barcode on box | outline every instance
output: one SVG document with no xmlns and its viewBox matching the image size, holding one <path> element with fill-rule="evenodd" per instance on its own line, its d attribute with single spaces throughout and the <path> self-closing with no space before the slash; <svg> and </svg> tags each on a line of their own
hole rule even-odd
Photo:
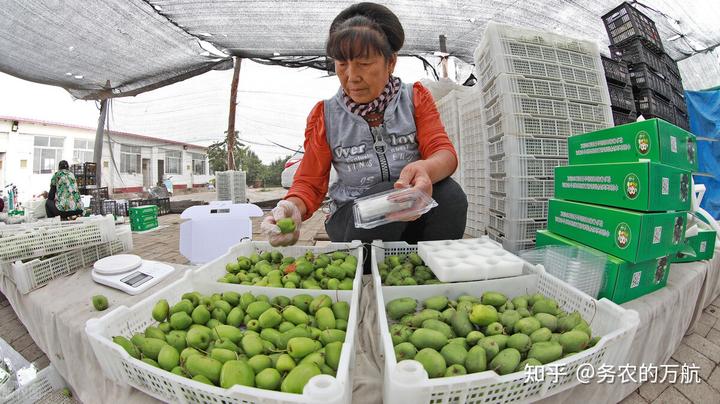
<svg viewBox="0 0 720 404">
<path fill-rule="evenodd" d="M 662 180 L 662 189 L 661 191 L 662 195 L 668 195 L 669 193 L 669 178 L 665 177 L 663 177 Z"/>
<path fill-rule="evenodd" d="M 632 279 L 630 288 L 634 288 L 638 286 L 640 283 L 642 272 L 643 271 L 639 271 L 634 273 Z"/>
<path fill-rule="evenodd" d="M 653 244 L 657 244 L 660 243 L 662 235 L 662 226 L 658 226 L 654 228 L 653 239 Z"/>
<path fill-rule="evenodd" d="M 671 150 L 673 153 L 677 153 L 677 140 L 675 136 L 670 136 Z"/>
<path fill-rule="evenodd" d="M 707 241 L 702 241 L 700 244 L 699 250 L 701 250 L 698 252 L 704 253 L 706 250 L 707 245 Z"/>
</svg>

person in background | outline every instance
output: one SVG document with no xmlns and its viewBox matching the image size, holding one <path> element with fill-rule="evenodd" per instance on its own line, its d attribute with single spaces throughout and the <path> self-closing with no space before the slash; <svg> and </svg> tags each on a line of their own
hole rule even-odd
<svg viewBox="0 0 720 404">
<path fill-rule="evenodd" d="M 77 216 L 83 215 L 83 205 L 81 197 L 74 174 L 69 171 L 69 166 L 67 161 L 63 160 L 59 162 L 58 170 L 51 179 L 50 188 L 45 206 L 47 217 L 52 217 L 59 216 L 63 219 L 68 219 Z"/>
<path fill-rule="evenodd" d="M 319 208 L 327 192 L 331 164 L 338 173 L 338 180 L 329 189 L 331 213 L 325 224 L 327 233 L 333 242 L 385 240 L 414 243 L 427 240 L 458 239 L 463 237 L 467 212 L 467 197 L 461 188 L 450 176 L 458 166 L 457 154 L 444 128 L 430 92 L 418 82 L 405 84 L 393 74 L 399 52 L 404 42 L 404 32 L 398 17 L 385 6 L 367 2 L 353 5 L 342 11 L 331 24 L 325 52 L 334 62 L 340 88 L 333 98 L 318 102 L 309 115 L 305 132 L 304 155 L 288 193 L 261 225 L 273 246 L 292 245 L 298 240 L 300 225 Z M 355 228 L 352 203 L 358 198 L 389 190 L 413 187 L 434 198 L 439 205 L 421 216 L 406 215 L 397 221 L 370 229 Z M 281 234 L 276 222 L 284 218 L 293 218 L 296 229 L 293 233 Z"/>
</svg>

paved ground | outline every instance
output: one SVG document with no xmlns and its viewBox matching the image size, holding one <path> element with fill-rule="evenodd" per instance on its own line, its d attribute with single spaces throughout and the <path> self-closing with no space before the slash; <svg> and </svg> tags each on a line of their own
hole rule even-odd
<svg viewBox="0 0 720 404">
<path fill-rule="evenodd" d="M 700 384 L 687 385 L 673 384 L 645 384 L 625 399 L 621 404 L 664 403 L 676 404 L 691 403 L 720 403 L 720 297 L 704 312 L 692 333 L 684 338 L 682 344 L 672 357 L 670 364 L 694 363 L 700 367 L 699 375 L 702 380 Z M 189 262 L 178 252 L 180 215 L 166 215 L 159 218 L 161 229 L 153 232 L 133 235 L 134 252 L 144 258 L 184 264 Z M 40 349 L 36 346 L 2 294 L 0 294 L 0 336 L 27 359 L 35 362 L 41 368 L 47 367 L 49 361 Z M 300 245 L 313 245 L 317 241 L 322 242 L 328 240 L 324 230 L 324 214 L 319 212 L 308 221 L 304 223 L 301 232 Z M 253 228 L 258 232 L 260 217 L 253 222 Z M 265 239 L 261 233 L 255 233 L 252 237 L 256 240 Z M 280 195 L 281 191 L 275 190 Z"/>
<path fill-rule="evenodd" d="M 287 190 L 277 187 L 273 188 L 246 188 L 246 197 L 250 199 L 250 202 L 266 201 L 268 200 L 279 199 L 285 196 Z M 216 200 L 216 192 L 212 191 L 213 192 L 201 192 L 178 195 L 171 197 L 171 201 L 191 200 L 207 202 Z"/>
</svg>

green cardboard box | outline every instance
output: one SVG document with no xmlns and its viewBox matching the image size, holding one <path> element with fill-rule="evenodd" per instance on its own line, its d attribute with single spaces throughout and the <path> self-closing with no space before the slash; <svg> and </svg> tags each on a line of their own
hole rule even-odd
<svg viewBox="0 0 720 404">
<path fill-rule="evenodd" d="M 716 238 L 716 233 L 714 230 L 704 229 L 700 229 L 697 235 L 686 238 L 685 245 L 690 247 L 695 252 L 695 256 L 683 254 L 682 252 L 678 252 L 670 258 L 672 262 L 689 262 L 712 259 L 714 254 Z"/>
<path fill-rule="evenodd" d="M 663 164 L 645 161 L 641 162 L 579 165 L 555 167 L 555 197 L 561 199 L 598 204 L 641 211 L 686 211 L 691 209 L 690 191 L 691 175 L 689 171 L 679 169 Z"/>
<path fill-rule="evenodd" d="M 624 303 L 660 289 L 666 286 L 670 268 L 668 257 L 663 257 L 638 263 L 631 263 L 611 255 L 607 256 L 603 285 L 597 299 L 606 298 L 618 304 Z M 546 230 L 538 230 L 536 241 L 537 247 L 548 245 L 563 245 L 574 246 L 592 253 L 601 253 L 597 250 Z"/>
<path fill-rule="evenodd" d="M 613 162 L 631 162 L 646 159 L 693 172 L 698 171 L 697 146 L 695 135 L 660 119 L 649 119 L 649 120 L 622 125 L 584 134 L 572 136 L 568 139 L 569 165 L 588 164 L 603 164 Z"/>
<path fill-rule="evenodd" d="M 687 212 L 673 212 L 647 213 L 555 199 L 550 199 L 549 206 L 548 230 L 633 263 L 641 262 L 676 253 L 683 247 L 685 230 L 687 219 Z"/>
</svg>

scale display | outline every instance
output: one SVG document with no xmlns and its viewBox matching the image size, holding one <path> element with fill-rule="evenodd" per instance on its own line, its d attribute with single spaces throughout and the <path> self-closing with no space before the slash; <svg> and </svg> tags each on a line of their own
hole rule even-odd
<svg viewBox="0 0 720 404">
<path fill-rule="evenodd" d="M 132 287 L 137 287 L 148 281 L 153 278 L 152 276 L 139 271 L 126 277 L 121 279 L 120 281 Z"/>
</svg>

